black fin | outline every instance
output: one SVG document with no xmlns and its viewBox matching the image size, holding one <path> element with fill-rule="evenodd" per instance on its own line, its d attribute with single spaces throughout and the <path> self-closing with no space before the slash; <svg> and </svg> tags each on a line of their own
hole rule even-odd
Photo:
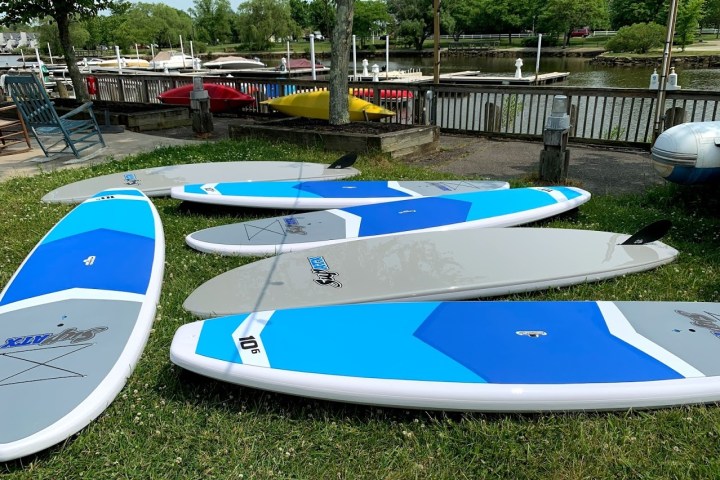
<svg viewBox="0 0 720 480">
<path fill-rule="evenodd" d="M 330 165 L 329 165 L 328 169 L 340 169 L 347 168 L 351 166 L 356 162 L 357 158 L 357 153 L 348 153 L 338 159 Z"/>
<path fill-rule="evenodd" d="M 642 228 L 637 232 L 621 244 L 624 245 L 640 245 L 652 242 L 660 239 L 668 232 L 672 225 L 672 221 L 665 219 L 651 223 Z"/>
</svg>

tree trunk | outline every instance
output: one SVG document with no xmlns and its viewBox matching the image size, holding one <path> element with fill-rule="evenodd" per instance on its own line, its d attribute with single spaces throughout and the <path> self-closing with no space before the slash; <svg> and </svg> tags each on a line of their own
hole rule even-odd
<svg viewBox="0 0 720 480">
<path fill-rule="evenodd" d="M 60 44 L 63 50 L 64 56 L 77 101 L 85 102 L 89 100 L 89 96 L 86 85 L 83 81 L 70 40 L 69 25 L 69 16 L 58 15 L 56 19 L 59 33 Z"/>
<path fill-rule="evenodd" d="M 331 65 L 329 76 L 329 90 L 330 100 L 329 123 L 333 125 L 341 125 L 349 123 L 348 86 L 349 56 L 352 30 L 354 6 L 354 0 L 337 0 L 336 25 L 332 32 Z"/>
</svg>

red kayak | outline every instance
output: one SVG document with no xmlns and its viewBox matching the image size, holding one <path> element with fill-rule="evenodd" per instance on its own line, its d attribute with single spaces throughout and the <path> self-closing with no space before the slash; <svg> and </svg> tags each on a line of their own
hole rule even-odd
<svg viewBox="0 0 720 480">
<path fill-rule="evenodd" d="M 203 83 L 204 89 L 207 90 L 210 98 L 210 111 L 214 113 L 233 111 L 255 103 L 255 98 L 236 89 L 224 85 L 208 83 Z M 193 84 L 183 86 L 168 90 L 158 95 L 158 99 L 163 103 L 168 104 L 190 106 L 190 93 L 193 89 Z"/>
<path fill-rule="evenodd" d="M 414 98 L 413 92 L 406 90 L 392 90 L 380 89 L 380 100 L 394 100 L 403 101 Z M 365 99 L 372 98 L 375 96 L 372 88 L 356 88 L 351 92 L 354 96 Z"/>
</svg>

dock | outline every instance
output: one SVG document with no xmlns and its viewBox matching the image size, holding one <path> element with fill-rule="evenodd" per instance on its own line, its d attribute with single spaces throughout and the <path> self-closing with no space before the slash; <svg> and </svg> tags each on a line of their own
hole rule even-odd
<svg viewBox="0 0 720 480">
<path fill-rule="evenodd" d="M 570 75 L 569 72 L 555 72 L 543 74 L 523 76 L 518 78 L 513 76 L 490 75 L 477 71 L 465 71 L 459 72 L 441 74 L 439 79 L 441 84 L 482 85 L 518 85 L 522 86 L 545 85 L 564 81 Z M 433 76 L 421 75 L 400 79 L 388 79 L 389 82 L 396 81 L 400 81 L 404 83 L 432 83 L 434 79 Z M 385 80 L 380 78 L 381 81 Z"/>
</svg>

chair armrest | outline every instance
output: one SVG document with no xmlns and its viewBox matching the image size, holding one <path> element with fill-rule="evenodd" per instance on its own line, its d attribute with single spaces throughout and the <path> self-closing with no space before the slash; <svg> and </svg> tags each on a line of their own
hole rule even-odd
<svg viewBox="0 0 720 480">
<path fill-rule="evenodd" d="M 61 119 L 65 119 L 73 116 L 83 112 L 91 108 L 93 104 L 92 102 L 86 102 L 80 106 L 61 116 L 60 117 Z"/>
</svg>

